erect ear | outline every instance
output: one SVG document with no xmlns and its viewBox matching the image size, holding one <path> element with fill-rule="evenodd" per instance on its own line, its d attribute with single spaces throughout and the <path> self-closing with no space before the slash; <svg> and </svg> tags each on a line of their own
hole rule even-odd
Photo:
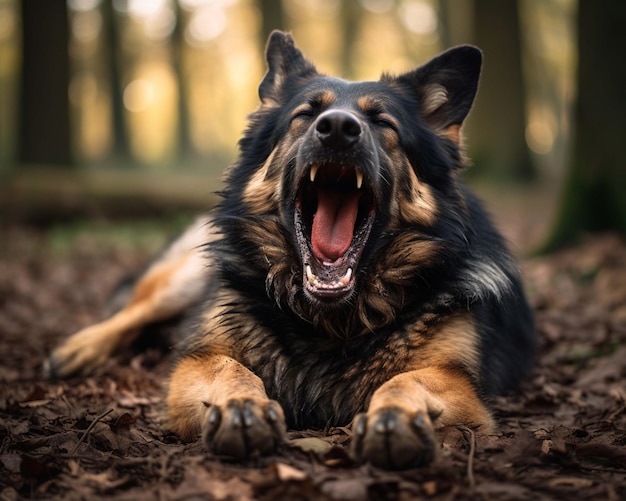
<svg viewBox="0 0 626 501">
<path fill-rule="evenodd" d="M 259 95 L 263 103 L 274 101 L 277 99 L 287 78 L 293 75 L 299 75 L 303 76 L 317 73 L 315 67 L 305 59 L 301 52 L 296 48 L 292 36 L 286 33 L 276 30 L 271 33 L 268 40 L 266 48 L 266 58 L 268 66 L 268 70 L 263 79 L 259 87 Z"/>
<path fill-rule="evenodd" d="M 412 88 L 418 95 L 420 106 L 419 112 L 423 120 L 437 133 L 460 144 L 461 140 L 460 129 L 472 106 L 477 90 L 482 61 L 482 53 L 478 48 L 467 45 L 451 48 L 415 70 L 397 78 L 398 82 L 406 88 Z"/>
</svg>

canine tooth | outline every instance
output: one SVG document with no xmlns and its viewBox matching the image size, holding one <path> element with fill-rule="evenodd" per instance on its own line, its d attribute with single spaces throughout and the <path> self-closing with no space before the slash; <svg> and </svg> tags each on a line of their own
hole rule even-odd
<svg viewBox="0 0 626 501">
<path fill-rule="evenodd" d="M 345 286 L 348 285 L 352 275 L 352 268 L 349 267 L 346 272 L 344 276 L 340 279 L 341 284 Z"/>
<path fill-rule="evenodd" d="M 306 271 L 307 279 L 311 285 L 313 285 L 317 279 L 317 276 L 313 274 L 311 269 L 310 265 L 307 265 L 306 267 Z"/>
<path fill-rule="evenodd" d="M 310 181 L 313 182 L 314 182 L 319 168 L 319 164 L 315 163 L 317 164 L 313 164 L 310 169 Z"/>
<path fill-rule="evenodd" d="M 356 181 L 357 189 L 361 189 L 363 181 L 363 174 L 361 170 L 357 168 L 356 171 Z"/>
</svg>

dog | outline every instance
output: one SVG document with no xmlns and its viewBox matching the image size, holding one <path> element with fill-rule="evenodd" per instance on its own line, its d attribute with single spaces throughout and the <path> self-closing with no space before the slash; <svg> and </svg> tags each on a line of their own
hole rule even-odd
<svg viewBox="0 0 626 501">
<path fill-rule="evenodd" d="M 214 453 L 240 459 L 256 454 L 270 454 L 286 441 L 286 430 L 352 425 L 351 450 L 357 460 L 395 470 L 432 462 L 438 448 L 435 429 L 458 424 L 488 434 L 496 430 L 489 399 L 516 386 L 531 368 L 536 343 L 532 316 L 516 264 L 477 198 L 464 187 L 460 176 L 467 162 L 463 152 L 462 126 L 476 95 L 482 61 L 481 50 L 471 46 L 453 47 L 417 69 L 398 76 L 384 74 L 379 81 L 351 82 L 320 74 L 295 45 L 291 35 L 273 31 L 266 46 L 267 71 L 259 87 L 260 107 L 252 113 L 240 144 L 240 157 L 225 173 L 221 201 L 211 213 L 200 217 L 151 264 L 135 283 L 126 305 L 106 321 L 77 333 L 56 349 L 47 361 L 48 376 L 64 377 L 91 370 L 134 340 L 145 325 L 192 311 L 173 365 L 166 402 L 168 426 L 185 440 L 201 438 Z"/>
</svg>

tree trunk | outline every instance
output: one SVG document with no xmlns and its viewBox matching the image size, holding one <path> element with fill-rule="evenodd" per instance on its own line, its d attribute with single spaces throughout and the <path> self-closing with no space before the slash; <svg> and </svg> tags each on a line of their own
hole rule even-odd
<svg viewBox="0 0 626 501">
<path fill-rule="evenodd" d="M 439 33 L 444 50 L 460 44 L 468 43 L 472 40 L 473 22 L 473 0 L 438 0 L 437 4 L 439 16 Z"/>
<path fill-rule="evenodd" d="M 468 121 L 469 150 L 470 156 L 474 162 L 473 173 L 496 179 L 520 181 L 533 179 L 534 171 L 525 138 L 525 108 L 524 85 L 522 73 L 520 31 L 517 2 L 497 0 L 474 0 L 474 41 L 484 52 L 483 70 L 476 104 Z"/>
<path fill-rule="evenodd" d="M 259 0 L 258 3 L 262 18 L 261 43 L 261 47 L 265 47 L 266 42 L 271 32 L 276 29 L 284 30 L 288 28 L 285 25 L 285 16 L 282 4 L 282 0 Z"/>
<path fill-rule="evenodd" d="M 22 20 L 23 52 L 20 111 L 19 161 L 26 163 L 36 163 L 70 165 L 72 161 L 68 90 L 69 84 L 69 57 L 68 50 L 69 28 L 65 0 L 22 0 Z"/>
<path fill-rule="evenodd" d="M 616 230 L 626 234 L 626 159 L 624 121 L 626 114 L 626 68 L 621 57 L 626 51 L 626 38 L 623 33 L 626 20 L 626 3 L 622 0 L 607 0 L 600 2 L 592 0 L 581 0 L 579 4 L 578 23 L 578 68 L 577 72 L 578 92 L 574 113 L 574 133 L 564 191 L 555 226 L 544 250 L 548 251 L 571 242 L 584 231 Z"/>
<path fill-rule="evenodd" d="M 176 8 L 176 25 L 171 42 L 172 46 L 173 62 L 178 88 L 178 146 L 179 156 L 185 159 L 193 157 L 194 151 L 191 139 L 188 94 L 186 85 L 187 81 L 184 65 L 184 55 L 186 43 L 184 37 L 184 30 L 185 22 L 183 9 L 180 6 L 179 0 L 176 0 L 175 4 Z"/>
<path fill-rule="evenodd" d="M 107 51 L 107 63 L 109 75 L 112 115 L 113 139 L 114 137 L 113 155 L 123 166 L 128 164 L 131 158 L 128 130 L 125 115 L 123 100 L 123 84 L 121 72 L 122 67 L 120 42 L 119 23 L 113 8 L 113 0 L 104 0 L 102 5 L 106 47 Z"/>
<path fill-rule="evenodd" d="M 356 69 L 354 59 L 354 49 L 358 37 L 358 33 L 361 22 L 363 9 L 359 4 L 357 0 L 344 0 L 341 4 L 341 25 L 343 29 L 343 41 L 341 51 L 341 58 L 342 76 L 348 79 L 354 79 L 356 76 Z"/>
</svg>

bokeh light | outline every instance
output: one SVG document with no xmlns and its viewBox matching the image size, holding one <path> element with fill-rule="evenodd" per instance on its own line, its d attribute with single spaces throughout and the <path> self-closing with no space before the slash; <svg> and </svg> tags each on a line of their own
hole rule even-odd
<svg viewBox="0 0 626 501">
<path fill-rule="evenodd" d="M 538 154 L 545 155 L 551 152 L 555 141 L 557 130 L 557 125 L 555 116 L 551 111 L 545 108 L 534 108 L 530 114 L 525 134 L 527 144 L 532 151 Z"/>
<path fill-rule="evenodd" d="M 400 5 L 399 12 L 400 18 L 405 26 L 412 32 L 419 34 L 426 35 L 435 33 L 437 26 L 437 15 L 433 6 L 430 2 L 413 0 L 406 0 Z"/>
<path fill-rule="evenodd" d="M 185 34 L 186 41 L 192 45 L 200 45 L 213 40 L 221 34 L 226 28 L 228 23 L 226 14 L 223 8 L 219 6 L 207 5 L 195 10 L 192 15 Z"/>
</svg>

